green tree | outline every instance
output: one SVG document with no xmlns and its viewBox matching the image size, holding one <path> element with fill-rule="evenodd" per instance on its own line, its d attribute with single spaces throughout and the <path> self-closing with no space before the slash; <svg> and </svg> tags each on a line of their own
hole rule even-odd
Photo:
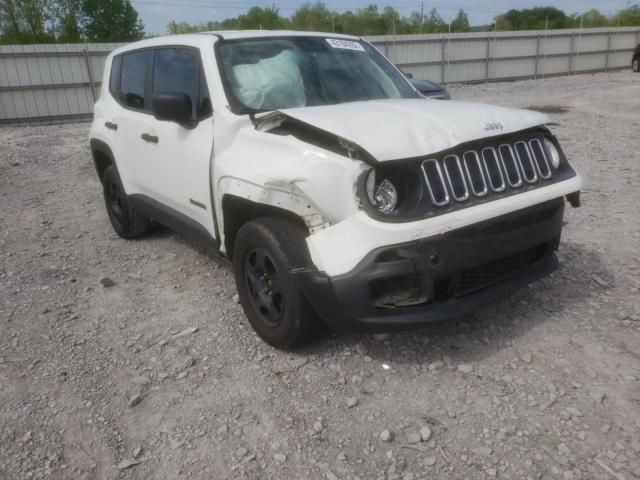
<svg viewBox="0 0 640 480">
<path fill-rule="evenodd" d="M 513 30 L 531 30 L 544 29 L 548 26 L 549 29 L 561 29 L 571 27 L 571 20 L 563 11 L 553 7 L 535 7 L 537 8 L 517 10 L 513 9 L 506 12 L 505 16 Z"/>
<path fill-rule="evenodd" d="M 627 8 L 620 11 L 609 21 L 612 26 L 640 26 L 640 5 L 636 4 L 632 6 Z"/>
<path fill-rule="evenodd" d="M 144 28 L 136 10 L 131 4 L 129 0 L 82 0 L 82 25 L 85 37 L 88 41 L 99 42 L 114 42 L 133 41 L 142 38 L 144 34 Z"/>
<path fill-rule="evenodd" d="M 455 17 L 450 24 L 451 32 L 467 32 L 470 30 L 470 26 L 468 16 L 464 10 L 460 9 Z"/>
<path fill-rule="evenodd" d="M 593 9 L 586 12 L 581 15 L 575 14 L 573 15 L 575 27 L 577 28 L 581 26 L 584 28 L 588 28 L 603 27 L 607 26 L 609 21 L 606 16 L 596 9 Z"/>
<path fill-rule="evenodd" d="M 21 35 L 23 28 L 23 24 L 18 6 L 15 0 L 0 0 L 0 37 L 3 41 L 3 43 L 12 43 L 17 42 Z"/>
<path fill-rule="evenodd" d="M 495 21 L 494 24 L 490 26 L 490 30 L 504 31 L 508 31 L 513 30 L 511 23 L 505 15 L 500 15 L 494 18 Z"/>
<path fill-rule="evenodd" d="M 205 23 L 191 25 L 185 22 L 178 23 L 172 20 L 167 26 L 167 33 L 172 35 L 177 34 L 193 33 L 197 32 L 208 31 L 216 30 L 218 27 L 218 23 L 210 21 Z"/>
<path fill-rule="evenodd" d="M 3 43 L 48 43 L 53 42 L 55 38 L 52 32 L 48 30 L 48 24 L 50 23 L 51 15 L 52 0 L 0 0 L 0 41 Z"/>
<path fill-rule="evenodd" d="M 51 18 L 51 9 L 52 5 L 50 0 L 15 0 L 23 18 L 28 32 L 31 35 L 33 42 L 49 42 L 53 40 L 52 34 L 45 32 L 45 25 Z"/>
<path fill-rule="evenodd" d="M 429 13 L 422 24 L 420 29 L 421 33 L 442 33 L 448 31 L 448 25 L 439 14 L 437 10 L 434 7 Z"/>
<path fill-rule="evenodd" d="M 82 41 L 81 21 L 82 17 L 81 10 L 81 0 L 57 0 L 53 7 L 53 17 L 54 29 L 57 41 L 63 43 L 77 43 Z"/>
<path fill-rule="evenodd" d="M 287 27 L 289 23 L 288 19 L 280 16 L 278 8 L 269 8 L 253 7 L 248 10 L 246 14 L 239 15 L 238 17 L 222 21 L 218 26 L 222 29 L 282 29 Z"/>
<path fill-rule="evenodd" d="M 334 13 L 327 9 L 324 3 L 320 2 L 314 4 L 306 3 L 296 10 L 291 19 L 291 28 L 298 30 L 308 31 L 331 32 L 335 30 Z"/>
</svg>

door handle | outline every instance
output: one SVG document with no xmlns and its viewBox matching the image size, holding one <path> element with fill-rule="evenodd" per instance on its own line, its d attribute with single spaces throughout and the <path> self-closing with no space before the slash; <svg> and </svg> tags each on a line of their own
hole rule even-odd
<svg viewBox="0 0 640 480">
<path fill-rule="evenodd" d="M 116 123 L 110 122 L 106 121 L 108 122 L 105 122 L 105 127 L 109 129 L 116 130 L 118 129 L 118 125 Z"/>
<path fill-rule="evenodd" d="M 159 139 L 158 136 L 151 135 L 147 133 L 143 133 L 142 135 L 141 133 L 141 138 L 145 141 L 153 143 L 158 143 Z"/>
</svg>

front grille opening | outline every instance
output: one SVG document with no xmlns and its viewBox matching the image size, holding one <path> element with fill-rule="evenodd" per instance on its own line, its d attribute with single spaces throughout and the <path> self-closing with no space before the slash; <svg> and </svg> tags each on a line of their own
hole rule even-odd
<svg viewBox="0 0 640 480">
<path fill-rule="evenodd" d="M 449 203 L 449 194 L 447 190 L 440 166 L 436 159 L 430 159 L 423 162 L 422 167 L 431 199 L 434 205 L 438 206 L 442 206 Z"/>
<path fill-rule="evenodd" d="M 525 180 L 529 183 L 534 183 L 537 179 L 537 174 L 535 166 L 527 144 L 523 141 L 520 141 L 515 143 L 515 150 L 522 168 Z"/>
<path fill-rule="evenodd" d="M 468 151 L 463 154 L 463 163 L 473 194 L 477 196 L 485 196 L 488 192 L 485 176 L 479 156 L 476 151 Z"/>
<path fill-rule="evenodd" d="M 552 174 L 546 157 L 546 153 L 542 144 L 539 139 L 532 139 L 529 143 L 530 147 L 538 169 L 538 172 L 542 178 L 546 179 L 550 178 Z"/>
<path fill-rule="evenodd" d="M 505 189 L 505 182 L 501 167 L 499 158 L 495 149 L 491 148 L 484 148 L 482 151 L 482 156 L 488 175 L 490 184 L 492 189 L 497 192 L 501 191 Z"/>
<path fill-rule="evenodd" d="M 428 285 L 423 276 L 418 274 L 410 274 L 406 275 L 399 275 L 377 279 L 370 282 L 369 287 L 372 303 L 375 308 L 386 309 L 408 307 L 426 304 L 433 298 L 432 291 L 432 286 Z"/>
<path fill-rule="evenodd" d="M 522 185 L 522 180 L 518 166 L 518 163 L 515 155 L 510 145 L 500 145 L 499 150 L 500 156 L 504 165 L 508 181 L 510 186 L 515 188 Z"/>
<path fill-rule="evenodd" d="M 463 201 L 469 199 L 469 194 L 462 167 L 459 158 L 455 155 L 449 155 L 444 158 L 443 162 L 446 176 L 451 190 L 453 194 L 454 199 L 458 201 Z"/>
</svg>

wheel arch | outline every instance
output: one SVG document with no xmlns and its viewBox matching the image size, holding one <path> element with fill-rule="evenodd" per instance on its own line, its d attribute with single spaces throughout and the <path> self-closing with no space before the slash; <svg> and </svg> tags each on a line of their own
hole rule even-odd
<svg viewBox="0 0 640 480">
<path fill-rule="evenodd" d="M 103 141 L 96 139 L 90 139 L 90 146 L 94 165 L 98 176 L 101 182 L 102 181 L 105 169 L 111 165 L 116 165 L 115 158 L 109 146 Z"/>
<path fill-rule="evenodd" d="M 259 217 L 270 216 L 286 219 L 300 225 L 304 230 L 306 235 L 309 233 L 309 229 L 304 219 L 297 214 L 289 210 L 271 205 L 257 202 L 232 194 L 225 194 L 222 199 L 224 243 L 225 249 L 228 257 L 233 259 L 233 249 L 237 233 L 244 224 Z"/>
</svg>

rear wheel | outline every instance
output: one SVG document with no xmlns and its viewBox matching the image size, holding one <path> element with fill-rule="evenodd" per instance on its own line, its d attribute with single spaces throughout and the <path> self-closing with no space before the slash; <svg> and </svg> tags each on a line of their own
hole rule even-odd
<svg viewBox="0 0 640 480">
<path fill-rule="evenodd" d="M 246 223 L 239 231 L 235 239 L 233 260 L 235 280 L 240 302 L 251 325 L 261 338 L 274 347 L 288 349 L 296 347 L 318 335 L 323 330 L 323 323 L 300 289 L 291 271 L 296 268 L 305 267 L 311 264 L 306 245 L 304 230 L 300 225 L 288 220 L 272 217 L 262 217 Z"/>
<path fill-rule="evenodd" d="M 146 233 L 149 227 L 149 219 L 132 208 L 123 187 L 117 170 L 115 166 L 111 165 L 105 169 L 102 177 L 103 189 L 105 204 L 109 218 L 115 232 L 121 237 L 126 239 L 130 239 L 138 237 Z"/>
<path fill-rule="evenodd" d="M 634 58 L 632 64 L 632 68 L 633 72 L 640 72 L 640 58 Z"/>
</svg>

